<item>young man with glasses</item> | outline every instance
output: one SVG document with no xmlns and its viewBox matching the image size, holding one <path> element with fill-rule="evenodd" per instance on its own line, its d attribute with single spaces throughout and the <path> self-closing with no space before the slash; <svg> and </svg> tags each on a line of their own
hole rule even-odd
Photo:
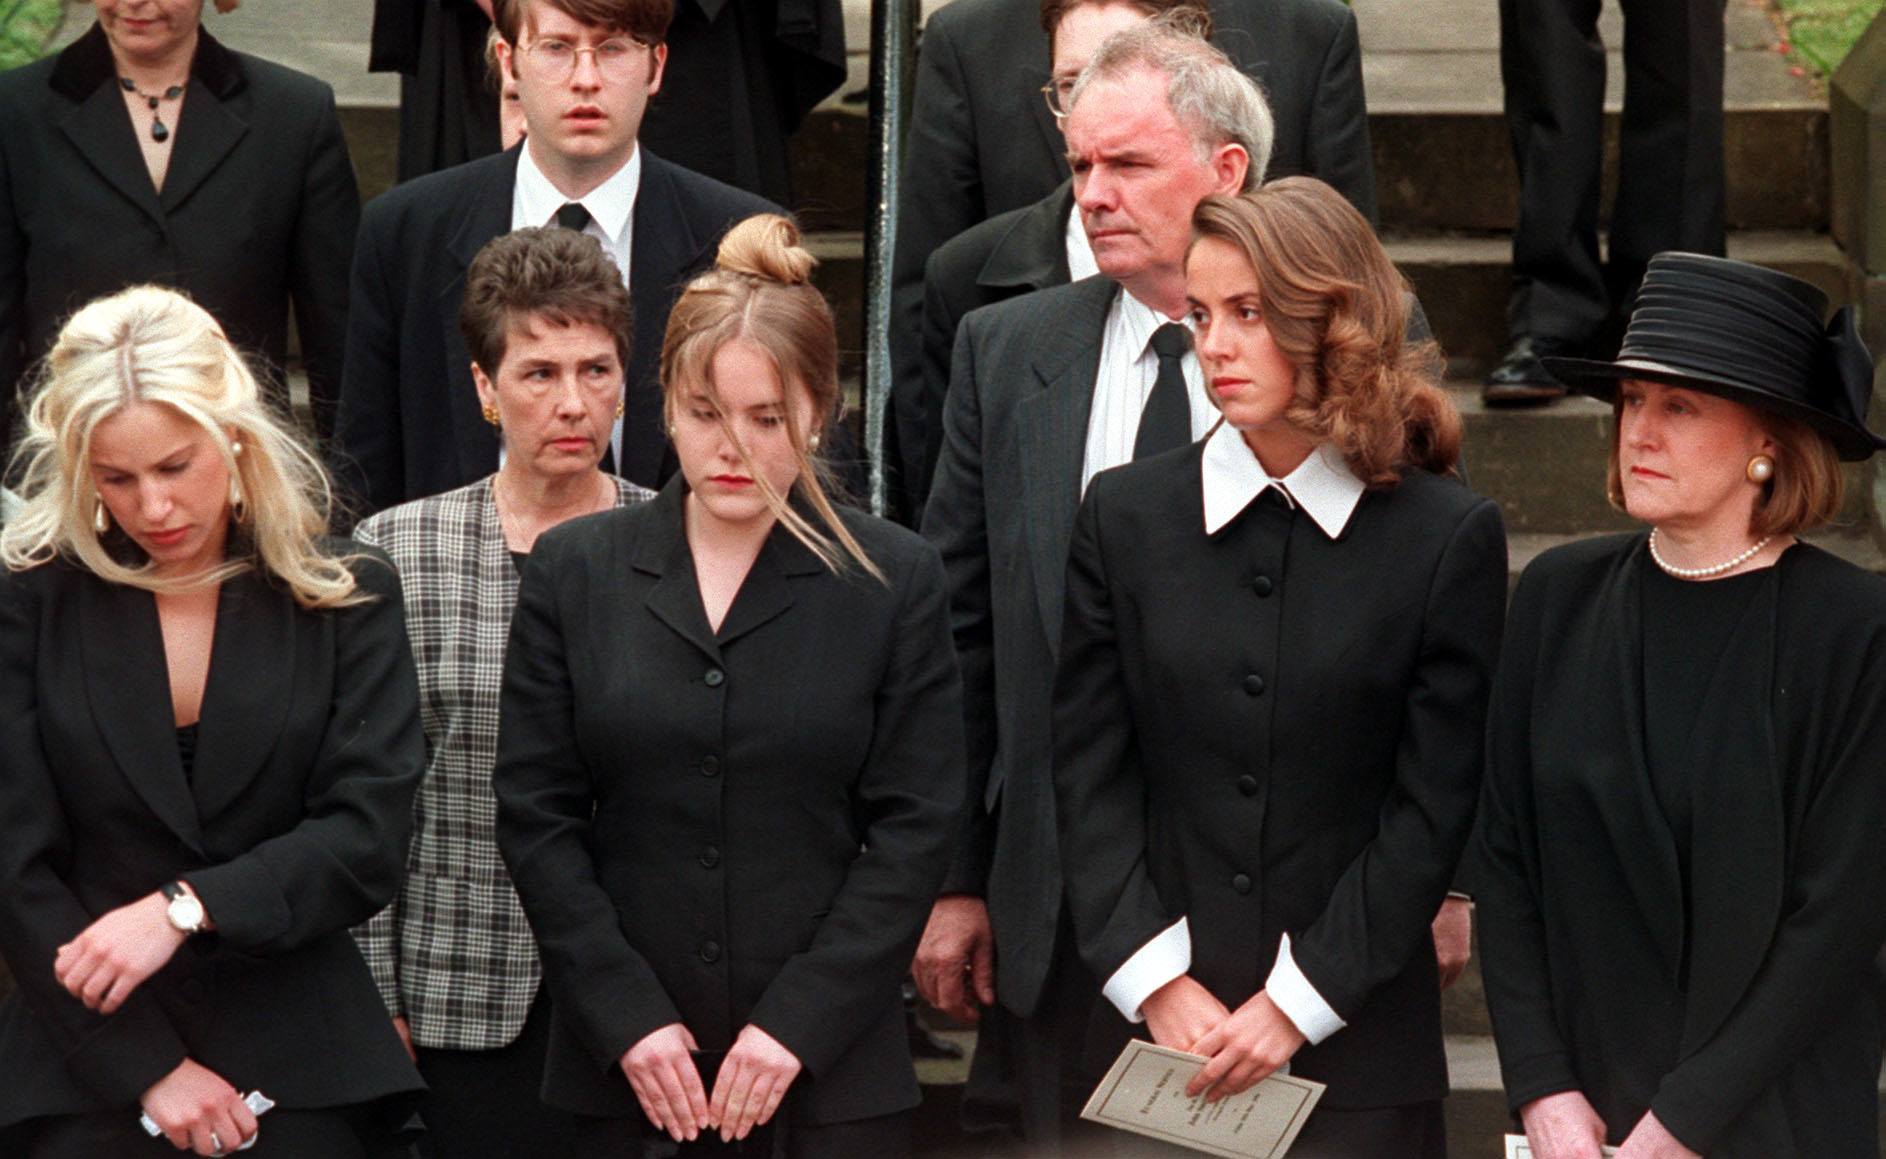
<svg viewBox="0 0 1886 1159">
<path fill-rule="evenodd" d="M 499 60 L 516 82 L 526 126 L 525 141 L 513 149 L 402 184 L 367 206 L 354 262 L 347 350 L 333 457 L 334 470 L 362 515 L 405 501 L 453 489 L 490 474 L 498 466 L 498 434 L 481 415 L 456 317 L 467 265 L 486 240 L 519 227 L 561 224 L 596 236 L 622 269 L 636 312 L 623 418 L 618 421 L 603 468 L 647 486 L 658 486 L 675 467 L 661 425 L 657 362 L 668 313 L 680 285 L 710 261 L 727 226 L 754 213 L 780 211 L 767 201 L 669 163 L 637 146 L 642 118 L 662 83 L 673 0 L 498 0 Z"/>
</svg>

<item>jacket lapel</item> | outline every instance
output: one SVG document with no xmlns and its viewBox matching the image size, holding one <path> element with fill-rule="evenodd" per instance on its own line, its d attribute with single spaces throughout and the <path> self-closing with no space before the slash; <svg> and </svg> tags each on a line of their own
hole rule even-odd
<svg viewBox="0 0 1886 1159">
<path fill-rule="evenodd" d="M 476 478 L 488 475 L 498 467 L 499 438 L 494 430 L 483 418 L 470 372 L 471 358 L 458 324 L 466 271 L 479 250 L 490 240 L 511 231 L 515 181 L 520 144 L 505 153 L 484 172 L 482 185 L 469 193 L 460 225 L 448 242 L 437 308 L 449 383 L 448 394 L 451 423 L 462 477 Z"/>
<path fill-rule="evenodd" d="M 1780 766 L 1773 721 L 1775 659 L 1781 566 L 1769 568 L 1761 591 L 1751 600 L 1733 636 L 1736 644 L 1719 660 L 1705 696 L 1688 760 L 1692 786 L 1691 865 L 1705 868 L 1690 882 L 1694 944 L 1691 950 L 1690 1000 L 1686 1008 L 1683 1042 L 1686 1053 L 1709 1040 L 1739 1001 L 1770 948 L 1782 910 L 1786 852 Z"/>
<path fill-rule="evenodd" d="M 1074 203 L 1070 180 L 1048 197 L 1022 213 L 1000 239 L 978 274 L 977 285 L 996 290 L 1037 289 L 1067 283 L 1070 277 L 1065 240 L 1065 223 Z"/>
<path fill-rule="evenodd" d="M 668 164 L 643 148 L 641 177 L 632 214 L 629 290 L 634 309 L 634 343 L 627 377 L 621 463 L 617 464 L 619 476 L 651 484 L 660 474 L 666 441 L 662 434 L 658 364 L 671 304 L 707 242 L 690 231 Z"/>
<path fill-rule="evenodd" d="M 290 704 L 315 690 L 294 688 L 296 657 L 295 606 L 291 596 L 266 584 L 256 573 L 252 572 L 225 581 L 219 597 L 211 659 L 201 712 L 201 726 L 191 782 L 200 816 L 213 819 L 248 788 L 273 750 Z"/>
<path fill-rule="evenodd" d="M 153 596 L 146 591 L 87 577 L 82 587 L 80 643 L 85 659 L 86 689 L 96 725 L 120 770 L 149 808 L 191 851 L 204 856 L 201 823 L 178 754 L 164 647 Z"/>
<path fill-rule="evenodd" d="M 789 532 L 783 524 L 777 524 L 773 529 L 730 606 L 717 635 L 718 642 L 723 648 L 784 613 L 795 602 L 791 577 L 817 574 L 825 570 L 824 564 Z M 800 512 L 817 526 L 817 517 L 803 507 Z"/>
<path fill-rule="evenodd" d="M 1022 428 L 1022 469 L 1029 549 L 1035 572 L 1035 587 L 1050 650 L 1058 650 L 1067 560 L 1073 523 L 1081 497 L 1081 477 L 1092 398 L 1100 364 L 1106 314 L 1117 288 L 1114 282 L 1097 275 L 1074 285 L 1072 298 L 1051 325 L 1036 329 L 1040 344 L 1031 366 L 1038 388 L 1017 409 Z"/>
<path fill-rule="evenodd" d="M 125 111 L 123 100 L 114 86 L 101 84 L 60 118 L 60 128 L 72 145 L 103 178 L 156 223 L 163 224 L 163 212 Z"/>
<path fill-rule="evenodd" d="M 653 517 L 638 539 L 632 561 L 633 569 L 658 578 L 643 601 L 651 614 L 717 664 L 721 661 L 720 646 L 708 624 L 682 522 L 682 503 L 686 493 L 685 481 L 678 472 L 650 503 Z"/>
<path fill-rule="evenodd" d="M 216 96 L 200 77 L 193 77 L 189 83 L 183 112 L 179 115 L 172 156 L 159 200 L 165 213 L 175 212 L 225 159 L 249 130 L 248 121 Z"/>
</svg>

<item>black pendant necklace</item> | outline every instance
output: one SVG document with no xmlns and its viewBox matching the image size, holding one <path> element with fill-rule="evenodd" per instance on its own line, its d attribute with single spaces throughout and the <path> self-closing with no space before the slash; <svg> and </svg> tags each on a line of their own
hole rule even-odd
<svg viewBox="0 0 1886 1159">
<path fill-rule="evenodd" d="M 178 99 L 184 92 L 183 85 L 172 85 L 165 89 L 160 96 L 144 92 L 137 87 L 134 81 L 129 78 L 121 77 L 120 84 L 123 89 L 144 99 L 152 113 L 153 119 L 149 130 L 152 140 L 160 143 L 166 141 L 170 135 L 170 128 L 163 123 L 160 110 L 160 102 Z"/>
</svg>

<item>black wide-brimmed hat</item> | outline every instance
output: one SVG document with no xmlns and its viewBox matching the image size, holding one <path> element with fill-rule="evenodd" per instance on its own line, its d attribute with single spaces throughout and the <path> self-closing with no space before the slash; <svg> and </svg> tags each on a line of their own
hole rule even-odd
<svg viewBox="0 0 1886 1159">
<path fill-rule="evenodd" d="M 1872 360 L 1860 338 L 1853 309 L 1845 306 L 1823 325 L 1828 300 L 1820 289 L 1798 278 L 1734 259 L 1668 251 L 1651 258 L 1616 362 L 1547 357 L 1545 367 L 1569 387 L 1610 402 L 1621 379 L 1642 379 L 1678 384 L 1802 421 L 1828 438 L 1843 460 L 1862 460 L 1886 445 L 1865 426 L 1874 370 Z"/>
</svg>

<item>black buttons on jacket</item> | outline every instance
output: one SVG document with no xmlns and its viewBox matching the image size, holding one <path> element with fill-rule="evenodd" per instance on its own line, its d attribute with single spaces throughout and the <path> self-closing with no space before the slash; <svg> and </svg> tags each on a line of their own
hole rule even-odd
<svg viewBox="0 0 1886 1159">
<path fill-rule="evenodd" d="M 1243 681 L 1243 689 L 1251 696 L 1261 695 L 1265 690 L 1266 684 L 1261 675 L 1253 673 L 1246 676 Z"/>
<path fill-rule="evenodd" d="M 1233 889 L 1241 895 L 1250 893 L 1253 884 L 1251 879 L 1247 874 L 1240 873 L 1233 876 L 1231 883 Z"/>
<path fill-rule="evenodd" d="M 1238 788 L 1241 794 L 1248 797 L 1256 796 L 1259 788 L 1257 779 L 1250 775 L 1242 775 L 1238 781 Z"/>
<path fill-rule="evenodd" d="M 1253 578 L 1251 586 L 1258 597 L 1267 597 L 1273 593 L 1275 585 L 1268 576 L 1260 574 Z"/>
<path fill-rule="evenodd" d="M 718 775 L 720 768 L 720 763 L 717 756 L 709 754 L 702 759 L 699 764 L 699 769 L 703 776 L 712 777 Z"/>
<path fill-rule="evenodd" d="M 702 943 L 699 950 L 700 958 L 707 963 L 714 963 L 719 959 L 721 952 L 721 946 L 717 941 L 707 940 Z"/>
<path fill-rule="evenodd" d="M 711 869 L 717 866 L 720 861 L 720 852 L 715 846 L 709 845 L 704 848 L 699 856 L 700 863 L 703 867 Z"/>
<path fill-rule="evenodd" d="M 716 688 L 724 684 L 725 676 L 723 671 L 717 668 L 709 668 L 703 678 L 706 685 L 711 688 Z"/>
</svg>

